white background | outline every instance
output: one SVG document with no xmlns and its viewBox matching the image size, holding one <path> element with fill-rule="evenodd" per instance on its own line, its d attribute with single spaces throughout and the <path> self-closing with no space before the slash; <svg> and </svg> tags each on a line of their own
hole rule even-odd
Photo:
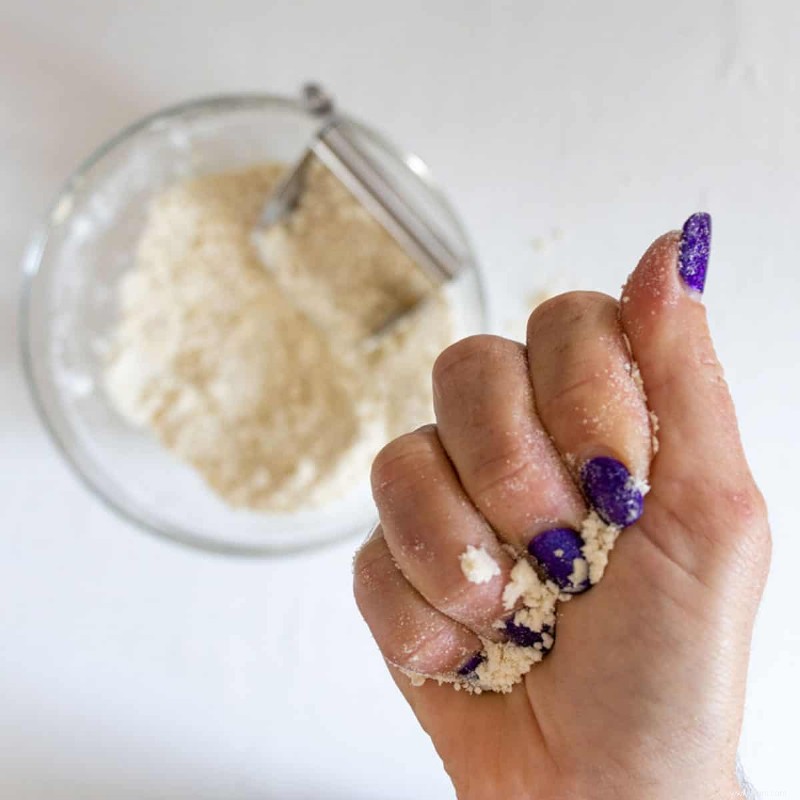
<svg viewBox="0 0 800 800">
<path fill-rule="evenodd" d="M 796 523 L 800 321 L 796 218 L 800 205 L 800 4 L 759 0 L 647 2 L 324 1 L 3 0 L 0 10 L 0 662 L 0 796 L 7 799 L 324 798 L 331 800 L 426 800 L 453 796 L 432 749 L 393 688 L 351 601 L 349 564 L 355 541 L 309 556 L 277 561 L 226 560 L 164 544 L 117 520 L 80 487 L 59 460 L 31 410 L 19 370 L 15 332 L 19 260 L 30 230 L 69 170 L 102 140 L 145 112 L 186 97 L 231 90 L 293 92 L 305 78 L 319 78 L 334 90 L 344 107 L 424 156 L 449 191 L 472 233 L 488 280 L 494 330 L 519 337 L 531 296 L 544 287 L 616 289 L 651 239 L 699 208 L 714 213 L 715 237 L 707 297 L 718 346 L 728 369 L 753 467 L 770 503 L 775 539 L 774 564 L 755 639 L 742 750 L 745 765 L 766 796 L 800 797 L 796 750 L 800 640 L 796 593 L 800 538 Z"/>
</svg>

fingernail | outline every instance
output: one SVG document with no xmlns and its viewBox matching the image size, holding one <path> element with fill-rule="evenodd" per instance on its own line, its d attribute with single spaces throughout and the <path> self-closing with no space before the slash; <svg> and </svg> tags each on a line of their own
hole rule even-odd
<svg viewBox="0 0 800 800">
<path fill-rule="evenodd" d="M 683 227 L 679 250 L 678 265 L 679 274 L 688 288 L 699 293 L 703 292 L 706 280 L 711 240 L 711 218 L 709 214 L 704 212 L 698 212 L 689 217 Z"/>
<path fill-rule="evenodd" d="M 539 533 L 528 543 L 528 551 L 536 560 L 547 578 L 553 581 L 562 591 L 572 594 L 581 593 L 589 588 L 588 565 L 583 555 L 582 548 L 584 543 L 579 533 L 571 528 L 554 528 Z"/>
<path fill-rule="evenodd" d="M 505 632 L 510 640 L 521 647 L 535 647 L 540 650 L 550 651 L 554 640 L 553 628 L 546 624 L 540 632 L 535 631 L 524 625 L 518 624 L 512 618 L 507 621 L 505 625 Z"/>
<path fill-rule="evenodd" d="M 457 674 L 460 676 L 465 677 L 472 675 L 476 670 L 485 660 L 485 656 L 481 653 L 476 653 L 465 662 L 462 667 L 457 670 Z"/>
<path fill-rule="evenodd" d="M 608 457 L 598 457 L 585 462 L 581 469 L 580 477 L 584 492 L 590 504 L 605 522 L 622 527 L 630 525 L 637 521 L 643 512 L 643 495 L 635 480 L 624 465 L 618 460 Z"/>
</svg>

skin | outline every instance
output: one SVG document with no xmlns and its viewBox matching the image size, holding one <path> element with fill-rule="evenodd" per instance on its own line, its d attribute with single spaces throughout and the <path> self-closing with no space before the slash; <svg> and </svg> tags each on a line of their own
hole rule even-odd
<svg viewBox="0 0 800 800">
<path fill-rule="evenodd" d="M 620 302 L 596 293 L 569 292 L 536 308 L 529 321 L 527 346 L 490 336 L 471 337 L 452 346 L 439 357 L 433 375 L 437 423 L 392 441 L 376 458 L 372 486 L 382 523 L 356 556 L 355 599 L 399 687 L 434 744 L 461 800 L 496 798 L 542 800 L 684 800 L 738 797 L 735 765 L 753 620 L 769 567 L 770 537 L 765 506 L 745 461 L 730 395 L 712 345 L 702 301 L 681 282 L 677 269 L 679 234 L 669 233 L 652 244 L 624 288 Z M 524 547 L 536 532 L 555 526 L 577 526 L 587 511 L 574 479 L 582 460 L 599 455 L 613 455 L 651 484 L 642 519 L 621 533 L 603 581 L 559 608 L 555 648 L 510 694 L 471 696 L 431 681 L 414 688 L 398 666 L 432 675 L 455 671 L 481 646 L 476 634 L 500 636 L 491 623 L 505 614 L 499 599 L 511 565 L 499 542 Z M 503 571 L 488 584 L 470 584 L 459 571 L 458 556 L 470 544 L 487 547 Z M 652 450 L 647 409 L 628 371 L 625 331 L 660 426 L 658 454 Z"/>
</svg>

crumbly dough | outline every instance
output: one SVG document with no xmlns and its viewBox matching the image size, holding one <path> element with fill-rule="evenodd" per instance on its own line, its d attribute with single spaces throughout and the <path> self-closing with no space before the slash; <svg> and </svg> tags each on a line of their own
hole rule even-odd
<svg viewBox="0 0 800 800">
<path fill-rule="evenodd" d="M 429 382 L 430 366 L 452 337 L 448 305 L 407 256 L 322 164 L 313 163 L 297 210 L 254 244 L 253 233 L 261 208 L 285 168 L 275 163 L 193 179 L 166 189 L 152 201 L 134 267 L 120 282 L 120 316 L 105 374 L 105 388 L 115 408 L 133 424 L 151 430 L 165 447 L 193 466 L 217 494 L 231 506 L 286 512 L 321 505 L 344 494 L 366 471 L 382 443 L 429 420 L 432 412 Z M 379 319 L 414 309 L 384 336 L 368 340 L 367 335 Z"/>
<path fill-rule="evenodd" d="M 556 623 L 556 612 L 558 601 L 569 601 L 573 595 L 561 593 L 556 584 L 541 578 L 526 557 L 518 556 L 502 595 L 504 607 L 509 611 L 518 607 L 512 618 L 515 625 L 522 626 L 540 634 L 541 641 L 527 648 L 510 641 L 497 642 L 481 637 L 483 661 L 470 676 L 450 675 L 433 676 L 440 683 L 452 683 L 455 689 L 477 694 L 487 691 L 502 693 L 510 692 L 524 677 L 533 665 L 541 661 L 554 643 L 553 631 Z M 580 531 L 584 540 L 583 559 L 575 559 L 576 584 L 585 579 L 587 571 L 591 584 L 597 583 L 602 577 L 608 562 L 608 557 L 621 530 L 619 527 L 605 523 L 593 510 L 584 521 Z M 465 561 L 471 565 L 474 559 L 483 560 L 482 553 L 500 570 L 492 558 L 481 549 L 469 545 L 460 558 L 462 570 L 469 581 L 474 573 L 471 567 L 464 568 Z M 408 670 L 404 670 L 414 686 L 421 686 L 428 677 Z M 499 630 L 504 627 L 504 620 L 496 624 Z M 475 571 L 482 575 L 486 574 L 480 568 Z"/>
<path fill-rule="evenodd" d="M 501 574 L 500 567 L 484 547 L 477 548 L 472 545 L 468 545 L 465 551 L 459 557 L 462 572 L 469 581 L 476 584 L 488 583 L 493 578 Z"/>
<path fill-rule="evenodd" d="M 595 511 L 591 511 L 589 515 L 583 521 L 580 532 L 584 542 L 582 551 L 588 567 L 590 583 L 595 584 L 601 580 L 607 566 L 610 552 L 613 548 L 622 528 L 605 522 Z"/>
<path fill-rule="evenodd" d="M 559 597 L 558 588 L 552 583 L 543 581 L 527 560 L 520 558 L 512 569 L 509 581 L 504 590 L 503 597 L 504 606 L 509 611 L 522 602 L 522 606 L 513 616 L 513 623 L 541 633 L 542 641 L 530 647 L 524 647 L 511 642 L 497 642 L 481 637 L 484 660 L 476 669 L 473 676 L 444 675 L 433 678 L 440 683 L 452 683 L 456 689 L 478 694 L 487 691 L 506 693 L 511 691 L 535 663 L 541 661 L 547 651 L 553 644 L 553 637 L 548 631 L 554 629 L 556 604 Z M 406 670 L 412 685 L 419 686 L 427 677 Z"/>
</svg>

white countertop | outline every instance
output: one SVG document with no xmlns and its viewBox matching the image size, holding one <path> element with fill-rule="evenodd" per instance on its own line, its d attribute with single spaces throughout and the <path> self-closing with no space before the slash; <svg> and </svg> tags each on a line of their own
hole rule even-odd
<svg viewBox="0 0 800 800">
<path fill-rule="evenodd" d="M 496 332 L 520 336 L 530 297 L 545 287 L 615 290 L 651 239 L 700 208 L 714 213 L 715 240 L 706 298 L 755 472 L 770 503 L 775 539 L 773 571 L 756 631 L 742 750 L 745 766 L 766 796 L 800 797 L 800 778 L 791 753 L 798 716 L 800 633 L 796 595 L 800 540 L 796 523 L 800 326 L 796 220 L 800 205 L 800 4 L 759 0 L 583 3 L 494 0 L 322 1 L 4 0 L 0 17 L 0 416 L 0 796 L 17 800 L 323 798 L 330 800 L 436 800 L 453 797 L 435 754 L 392 685 L 351 600 L 349 564 L 354 541 L 313 555 L 274 561 L 248 561 L 206 556 L 157 541 L 115 518 L 78 484 L 52 448 L 33 413 L 19 370 L 15 332 L 20 257 L 31 229 L 68 172 L 99 142 L 144 112 L 184 98 L 230 90 L 292 92 L 308 77 L 325 81 L 348 109 L 426 158 L 462 212 L 483 261 Z"/>
</svg>

